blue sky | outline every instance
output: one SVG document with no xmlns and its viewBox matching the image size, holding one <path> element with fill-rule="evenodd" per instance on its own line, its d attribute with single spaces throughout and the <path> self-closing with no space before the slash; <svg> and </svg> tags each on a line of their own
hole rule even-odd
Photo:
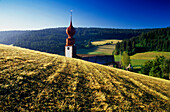
<svg viewBox="0 0 170 112">
<path fill-rule="evenodd" d="M 76 27 L 91 27 L 114 28 L 126 28 L 130 29 L 130 28 L 134 29 L 143 28 L 159 28 L 166 27 L 170 26 L 170 0 L 0 0 L 0 31 L 9 30 L 31 30 L 47 28 L 65 27 L 69 26 L 70 16 L 70 10 L 73 10 L 73 25 Z"/>
</svg>

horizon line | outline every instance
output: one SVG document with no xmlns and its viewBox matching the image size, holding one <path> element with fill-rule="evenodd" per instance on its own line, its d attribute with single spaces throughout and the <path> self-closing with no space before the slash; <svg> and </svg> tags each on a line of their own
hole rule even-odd
<svg viewBox="0 0 170 112">
<path fill-rule="evenodd" d="M 170 26 L 160 27 L 149 27 L 137 28 L 133 28 L 119 27 L 99 27 L 95 26 L 87 27 L 83 26 L 79 26 L 74 28 L 96 28 L 111 29 L 135 29 L 133 30 L 137 29 L 135 30 L 140 29 L 155 29 L 166 28 L 170 27 Z M 3 32 L 8 31 L 32 31 L 43 30 L 48 29 L 63 28 L 67 28 L 67 26 L 61 26 L 57 27 L 48 27 L 40 28 L 36 28 L 28 29 L 30 28 L 26 29 L 28 28 L 24 29 L 8 29 L 0 30 L 0 32 L 1 32 L 5 31 Z"/>
</svg>

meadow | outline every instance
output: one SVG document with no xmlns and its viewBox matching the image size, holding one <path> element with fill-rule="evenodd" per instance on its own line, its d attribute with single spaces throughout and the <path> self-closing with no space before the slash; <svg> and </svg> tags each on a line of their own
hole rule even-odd
<svg viewBox="0 0 170 112">
<path fill-rule="evenodd" d="M 121 42 L 123 40 L 117 40 L 113 39 L 111 40 L 100 40 L 91 42 L 93 46 L 94 47 L 83 49 L 78 49 L 77 52 L 79 54 L 97 54 L 108 55 L 112 55 L 113 50 L 115 49 L 115 45 L 117 42 Z"/>
<path fill-rule="evenodd" d="M 130 56 L 131 62 L 131 64 L 135 66 L 139 66 L 144 65 L 145 62 L 149 60 L 152 60 L 156 58 L 156 56 L 163 56 L 167 59 L 170 59 L 170 52 L 161 52 L 153 51 L 151 52 L 137 53 L 137 54 Z M 120 55 L 114 55 L 115 59 L 115 61 L 120 61 Z"/>
<path fill-rule="evenodd" d="M 123 40 L 110 39 L 112 40 L 101 40 L 92 42 L 92 45 L 103 45 L 108 43 L 109 44 L 116 44 L 117 42 L 121 42 Z"/>
<path fill-rule="evenodd" d="M 137 59 L 150 60 L 155 59 L 156 56 L 165 56 L 165 58 L 170 59 L 170 52 L 161 52 L 154 51 L 150 52 L 138 53 L 132 56 L 131 55 L 131 59 Z"/>
<path fill-rule="evenodd" d="M 3 111 L 111 111 L 109 112 L 116 111 L 168 111 L 170 106 L 170 96 L 169 92 L 170 88 L 170 81 L 158 78 L 143 75 L 106 66 L 85 61 L 79 59 L 69 58 L 63 56 L 36 51 L 10 46 L 0 44 L 0 110 Z"/>
<path fill-rule="evenodd" d="M 91 48 L 83 49 L 77 49 L 77 53 L 80 54 L 99 54 L 108 55 L 112 55 L 112 53 L 115 47 L 115 45 L 98 45 L 100 46 L 95 46 Z"/>
</svg>

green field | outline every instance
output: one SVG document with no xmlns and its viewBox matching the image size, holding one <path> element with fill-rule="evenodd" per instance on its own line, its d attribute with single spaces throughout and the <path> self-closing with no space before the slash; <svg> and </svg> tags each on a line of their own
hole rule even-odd
<svg viewBox="0 0 170 112">
<path fill-rule="evenodd" d="M 94 41 L 93 40 L 92 45 L 95 45 L 93 47 L 84 49 L 77 49 L 77 54 L 99 54 L 108 55 L 112 55 L 113 50 L 115 49 L 115 45 L 117 42 L 121 42 L 123 40 L 102 40 L 98 41 Z M 109 43 L 109 45 L 106 45 L 106 43 Z"/>
<path fill-rule="evenodd" d="M 95 47 L 84 49 L 78 49 L 77 52 L 79 54 L 99 54 L 108 55 L 112 55 L 112 53 L 115 48 L 115 43 L 119 42 L 117 41 L 122 41 L 120 40 L 103 40 L 99 41 L 95 41 L 91 43 L 94 45 L 96 45 Z M 140 68 L 146 61 L 155 59 L 156 56 L 164 56 L 168 59 L 170 59 L 170 52 L 159 52 L 154 51 L 150 52 L 138 53 L 132 56 L 130 56 L 131 62 L 131 64 L 135 67 Z M 120 57 L 119 55 L 115 55 L 115 57 L 114 55 L 115 61 L 120 61 Z M 111 43 L 112 41 L 112 44 L 110 45 L 104 45 L 107 43 Z"/>
<path fill-rule="evenodd" d="M 161 52 L 154 51 L 150 52 L 138 53 L 132 56 L 131 55 L 131 59 L 143 59 L 150 60 L 155 59 L 156 56 L 164 56 L 168 59 L 170 59 L 170 52 Z"/>
<path fill-rule="evenodd" d="M 76 112 L 89 111 L 93 112 L 98 111 L 104 111 L 108 112 L 119 111 L 157 111 L 161 112 L 168 111 L 169 107 L 170 93 L 169 95 L 170 85 L 170 81 L 158 78 L 148 76 L 123 70 L 98 64 L 85 61 L 79 59 L 69 58 L 63 56 L 36 51 L 10 46 L 0 44 L 0 107 L 0 111 L 8 111 L 6 112 L 15 111 L 59 111 Z"/>
<path fill-rule="evenodd" d="M 165 56 L 166 59 L 170 59 L 170 52 L 159 52 L 154 51 L 150 52 L 138 53 L 132 56 L 130 56 L 131 62 L 132 65 L 137 66 L 135 65 L 139 66 L 137 65 L 143 65 L 146 61 L 155 59 L 157 55 L 158 56 Z M 120 59 L 120 55 L 115 55 L 115 61 L 119 61 Z"/>
<path fill-rule="evenodd" d="M 155 59 L 157 55 L 158 56 L 165 56 L 166 59 L 170 59 L 170 52 L 159 52 L 154 51 L 150 52 L 138 53 L 132 56 L 130 56 L 132 66 L 133 66 L 134 71 L 138 72 L 139 74 L 141 71 L 142 64 L 143 66 L 145 62 L 151 60 Z M 116 61 L 120 61 L 120 55 L 114 55 L 115 62 Z"/>
<path fill-rule="evenodd" d="M 77 54 L 101 54 L 108 55 L 112 55 L 112 53 L 115 47 L 115 45 L 99 45 L 101 46 L 96 46 L 91 48 L 83 49 L 79 49 L 77 50 Z"/>
<path fill-rule="evenodd" d="M 103 45 L 107 43 L 112 44 L 116 44 L 117 42 L 121 42 L 123 40 L 119 40 L 113 39 L 111 40 L 106 40 L 94 41 L 91 43 L 94 45 Z"/>
</svg>

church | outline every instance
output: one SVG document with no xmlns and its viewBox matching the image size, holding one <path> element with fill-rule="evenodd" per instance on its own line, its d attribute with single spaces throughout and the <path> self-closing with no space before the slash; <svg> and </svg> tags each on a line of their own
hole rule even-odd
<svg viewBox="0 0 170 112">
<path fill-rule="evenodd" d="M 66 38 L 65 52 L 65 56 L 68 57 L 73 58 L 77 58 L 88 61 L 100 64 L 107 65 L 113 65 L 114 61 L 114 56 L 112 55 L 98 55 L 82 54 L 76 54 L 76 49 L 75 38 L 73 37 L 76 31 L 72 24 L 72 13 L 71 15 L 70 26 L 66 29 L 66 33 L 68 36 L 68 38 Z"/>
</svg>

